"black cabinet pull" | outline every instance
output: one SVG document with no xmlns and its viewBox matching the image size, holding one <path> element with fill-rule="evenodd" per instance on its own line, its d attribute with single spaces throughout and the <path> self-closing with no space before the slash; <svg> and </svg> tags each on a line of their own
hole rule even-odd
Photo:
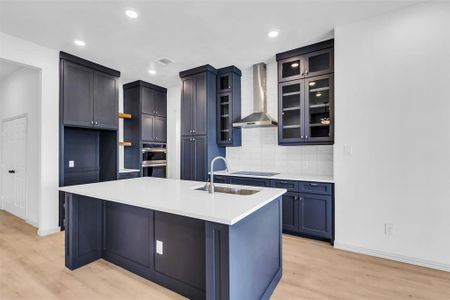
<svg viewBox="0 0 450 300">
<path fill-rule="evenodd" d="M 9 170 L 8 173 L 13 174 L 15 173 L 15 170 Z"/>
</svg>

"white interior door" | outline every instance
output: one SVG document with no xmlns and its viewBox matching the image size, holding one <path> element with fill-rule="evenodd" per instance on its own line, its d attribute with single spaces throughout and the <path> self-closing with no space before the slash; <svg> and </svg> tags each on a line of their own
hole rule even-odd
<svg viewBox="0 0 450 300">
<path fill-rule="evenodd" d="M 26 117 L 21 117 L 19 118 L 3 122 L 2 131 L 2 155 L 1 162 L 2 182 L 1 195 L 4 209 L 9 212 L 23 219 L 26 219 L 26 192 L 27 188 L 26 183 L 26 133 L 27 121 Z"/>
</svg>

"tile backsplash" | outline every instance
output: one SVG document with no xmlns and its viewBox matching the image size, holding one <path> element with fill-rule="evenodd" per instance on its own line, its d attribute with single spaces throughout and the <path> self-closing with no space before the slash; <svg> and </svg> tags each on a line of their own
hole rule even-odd
<svg viewBox="0 0 450 300">
<path fill-rule="evenodd" d="M 277 127 L 266 127 L 264 128 L 248 128 L 242 129 L 242 147 L 227 147 L 226 154 L 231 170 L 270 171 L 311 176 L 333 176 L 333 145 L 304 146 L 279 146 L 277 138 Z"/>
</svg>

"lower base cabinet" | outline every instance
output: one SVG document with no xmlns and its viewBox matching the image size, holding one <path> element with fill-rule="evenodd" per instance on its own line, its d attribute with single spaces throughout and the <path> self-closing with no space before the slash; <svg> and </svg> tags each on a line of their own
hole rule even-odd
<svg viewBox="0 0 450 300">
<path fill-rule="evenodd" d="M 298 231 L 299 227 L 299 197 L 297 193 L 288 192 L 282 196 L 282 220 L 283 230 Z"/>
<path fill-rule="evenodd" d="M 334 244 L 334 207 L 333 184 L 329 183 L 321 183 L 297 181 L 274 180 L 258 178 L 241 177 L 218 175 L 214 175 L 214 182 L 219 183 L 267 187 L 284 188 L 289 191 L 282 196 L 282 220 L 283 230 L 287 233 L 295 234 L 324 240 L 328 240 Z"/>
<path fill-rule="evenodd" d="M 299 225 L 298 232 L 316 237 L 328 239 L 332 239 L 333 235 L 332 228 L 333 217 L 332 202 L 332 196 L 312 194 L 307 194 L 299 193 Z"/>
</svg>

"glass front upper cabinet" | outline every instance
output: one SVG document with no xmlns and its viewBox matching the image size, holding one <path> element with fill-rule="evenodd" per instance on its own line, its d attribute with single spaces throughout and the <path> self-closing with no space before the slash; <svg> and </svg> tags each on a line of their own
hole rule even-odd
<svg viewBox="0 0 450 300">
<path fill-rule="evenodd" d="M 333 75 L 325 75 L 321 76 L 310 78 L 305 81 L 306 97 L 305 101 L 306 113 L 305 139 L 309 141 L 324 142 L 333 140 L 333 98 Z"/>
<path fill-rule="evenodd" d="M 316 76 L 331 73 L 334 71 L 334 62 L 333 51 L 334 50 L 330 49 L 323 50 L 314 52 L 300 56 L 295 57 L 286 59 L 279 62 L 279 81 L 281 82 Z"/>
<path fill-rule="evenodd" d="M 305 77 L 311 77 L 334 72 L 334 64 L 333 49 L 328 49 L 320 51 L 314 52 L 303 56 L 305 63 L 305 68 L 304 73 Z"/>
<path fill-rule="evenodd" d="M 279 81 L 287 81 L 302 78 L 303 74 L 303 60 L 299 57 L 294 57 L 296 58 L 291 58 L 283 60 L 279 62 Z"/>
<path fill-rule="evenodd" d="M 227 144 L 232 142 L 231 134 L 232 132 L 232 126 L 231 113 L 230 115 L 232 105 L 231 100 L 231 95 L 232 94 L 228 93 L 218 95 L 218 129 L 219 127 L 218 142 L 220 144 Z"/>
<path fill-rule="evenodd" d="M 231 74 L 224 74 L 218 76 L 218 92 L 225 92 L 231 90 Z"/>
<path fill-rule="evenodd" d="M 300 141 L 304 135 L 304 128 L 303 124 L 304 114 L 303 110 L 304 104 L 304 80 L 297 80 L 284 83 L 279 86 L 280 91 L 279 112 L 279 138 L 280 142 Z"/>
</svg>

